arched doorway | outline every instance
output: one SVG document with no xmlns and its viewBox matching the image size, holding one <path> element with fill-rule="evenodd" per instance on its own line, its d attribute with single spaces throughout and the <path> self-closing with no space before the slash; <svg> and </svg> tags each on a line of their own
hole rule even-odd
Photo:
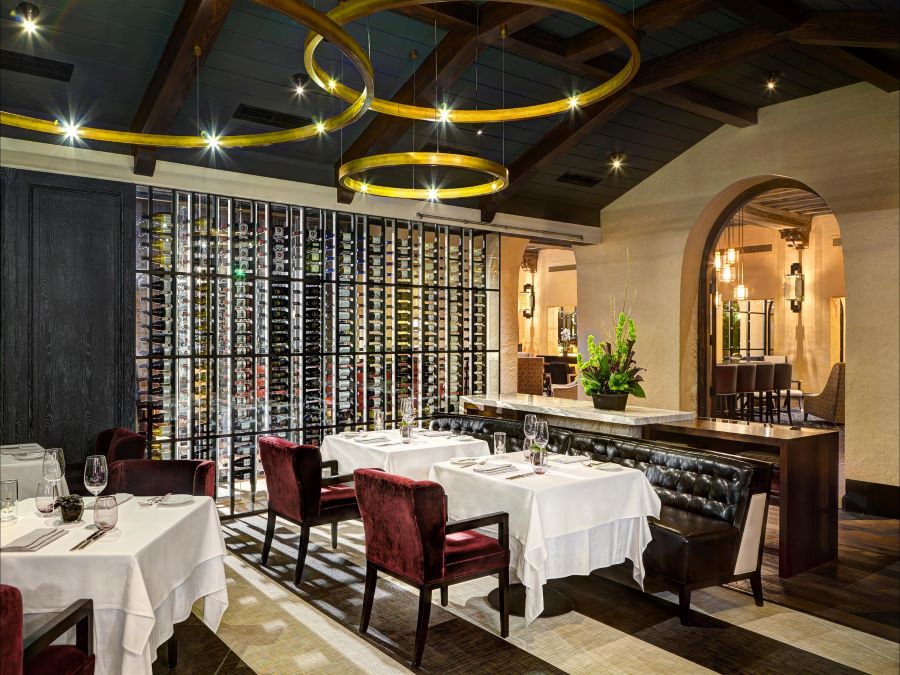
<svg viewBox="0 0 900 675">
<path fill-rule="evenodd" d="M 698 291 L 697 409 L 701 417 L 715 414 L 713 383 L 715 364 L 742 361 L 785 361 L 792 364 L 792 388 L 820 392 L 834 362 L 843 361 L 845 299 L 840 234 L 833 211 L 817 193 L 797 180 L 774 177 L 743 190 L 722 209 L 708 232 L 701 260 Z"/>
</svg>

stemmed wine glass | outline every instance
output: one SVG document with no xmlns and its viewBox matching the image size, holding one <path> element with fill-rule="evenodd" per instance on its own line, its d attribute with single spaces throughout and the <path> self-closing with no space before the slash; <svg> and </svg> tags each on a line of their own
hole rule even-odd
<svg viewBox="0 0 900 675">
<path fill-rule="evenodd" d="M 107 487 L 108 479 L 108 469 L 106 457 L 102 455 L 91 455 L 86 458 L 84 473 L 84 483 L 85 487 L 95 498 L 95 506 L 97 496 Z"/>
<path fill-rule="evenodd" d="M 545 473 L 547 469 L 547 454 L 545 449 L 549 442 L 549 431 L 547 422 L 542 420 L 537 423 L 537 428 L 534 441 L 536 445 L 540 448 L 540 452 L 532 453 L 532 463 L 534 472 L 539 475 Z"/>
<path fill-rule="evenodd" d="M 531 454 L 531 447 L 537 434 L 538 420 L 536 414 L 526 414 L 524 422 L 524 433 L 526 440 L 524 451 L 525 461 L 530 460 Z"/>
<path fill-rule="evenodd" d="M 50 448 L 45 450 L 43 458 L 42 469 L 43 478 L 57 487 L 57 494 L 60 494 L 59 483 L 64 477 L 65 473 L 65 460 L 62 448 Z"/>
</svg>

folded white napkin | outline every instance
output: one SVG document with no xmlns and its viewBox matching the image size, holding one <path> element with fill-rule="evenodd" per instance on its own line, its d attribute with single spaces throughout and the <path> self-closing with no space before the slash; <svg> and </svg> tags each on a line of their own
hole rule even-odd
<svg viewBox="0 0 900 675">
<path fill-rule="evenodd" d="M 8 545 L 0 549 L 3 552 L 31 552 L 36 551 L 59 538 L 65 535 L 66 531 L 62 528 L 38 528 L 16 539 Z"/>
<path fill-rule="evenodd" d="M 116 502 L 117 506 L 119 506 L 133 498 L 133 495 L 128 493 L 115 493 Z M 95 499 L 92 497 L 88 498 L 84 498 L 83 502 L 85 509 L 93 509 L 94 507 Z"/>
<path fill-rule="evenodd" d="M 551 454 L 549 460 L 557 463 L 566 464 L 582 463 L 586 460 L 584 456 L 574 455 L 555 455 Z"/>
<path fill-rule="evenodd" d="M 389 440 L 387 436 L 377 436 L 373 437 L 358 438 L 352 440 L 356 441 L 354 442 L 365 444 L 375 443 Z"/>
<path fill-rule="evenodd" d="M 473 469 L 475 472 L 488 474 L 501 473 L 518 470 L 511 464 L 504 464 L 500 465 L 489 465 Z"/>
<path fill-rule="evenodd" d="M 43 448 L 35 443 L 24 443 L 26 444 L 0 446 L 0 454 L 10 455 L 33 454 L 37 453 L 39 454 L 43 454 Z"/>
</svg>

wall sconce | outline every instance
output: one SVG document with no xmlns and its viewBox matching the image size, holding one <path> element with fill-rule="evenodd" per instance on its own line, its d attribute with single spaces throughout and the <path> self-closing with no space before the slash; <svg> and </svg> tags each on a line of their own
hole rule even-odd
<svg viewBox="0 0 900 675">
<path fill-rule="evenodd" d="M 804 299 L 804 276 L 802 272 L 801 262 L 791 264 L 790 273 L 785 276 L 785 287 L 784 292 L 786 300 L 790 301 L 791 310 L 796 313 L 800 312 L 803 299 Z"/>
<path fill-rule="evenodd" d="M 522 312 L 523 317 L 529 319 L 533 317 L 535 303 L 534 300 L 533 284 L 525 284 L 523 288 L 523 292 L 519 293 L 518 298 L 518 310 Z"/>
</svg>

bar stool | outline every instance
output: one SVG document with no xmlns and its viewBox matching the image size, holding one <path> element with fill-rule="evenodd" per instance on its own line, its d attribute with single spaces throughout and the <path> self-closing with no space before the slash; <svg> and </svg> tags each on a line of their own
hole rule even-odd
<svg viewBox="0 0 900 675">
<path fill-rule="evenodd" d="M 716 408 L 719 413 L 724 412 L 726 417 L 733 417 L 736 413 L 736 397 L 738 374 L 738 365 L 729 365 L 717 364 L 715 367 L 715 391 Z"/>
<path fill-rule="evenodd" d="M 749 420 L 750 416 L 751 417 L 754 403 L 755 381 L 757 364 L 737 364 L 737 384 L 735 392 L 740 398 L 740 406 Z"/>
<path fill-rule="evenodd" d="M 760 420 L 763 421 L 763 405 L 765 405 L 765 419 L 770 420 L 774 420 L 772 395 L 774 387 L 775 364 L 769 363 L 757 363 L 755 373 L 755 393 L 759 395 L 759 408 Z"/>
<path fill-rule="evenodd" d="M 785 396 L 785 402 L 789 423 L 793 425 L 792 414 L 791 389 L 792 369 L 792 364 L 788 363 L 776 363 L 775 366 L 773 390 L 775 390 L 779 422 L 781 413 L 782 405 L 781 395 L 783 391 Z"/>
</svg>

